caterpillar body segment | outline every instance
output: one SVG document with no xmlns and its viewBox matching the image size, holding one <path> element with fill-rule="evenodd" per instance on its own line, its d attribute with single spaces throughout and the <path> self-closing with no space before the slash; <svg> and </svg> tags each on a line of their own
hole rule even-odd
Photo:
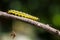
<svg viewBox="0 0 60 40">
<path fill-rule="evenodd" d="M 26 13 L 14 10 L 8 10 L 8 13 L 11 14 L 22 17 L 34 20 L 39 20 L 39 18 L 31 15 L 27 14 Z"/>
</svg>

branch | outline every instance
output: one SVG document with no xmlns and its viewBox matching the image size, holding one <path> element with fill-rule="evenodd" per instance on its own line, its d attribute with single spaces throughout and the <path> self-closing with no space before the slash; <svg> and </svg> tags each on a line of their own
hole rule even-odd
<svg viewBox="0 0 60 40">
<path fill-rule="evenodd" d="M 9 14 L 5 12 L 0 11 L 0 16 L 8 17 L 9 18 L 22 20 L 22 21 L 27 22 L 34 25 L 43 29 L 47 31 L 52 34 L 60 36 L 60 31 L 54 28 L 53 28 L 47 24 L 39 23 L 41 22 L 33 21 L 33 20 L 22 17 L 17 16 Z"/>
</svg>

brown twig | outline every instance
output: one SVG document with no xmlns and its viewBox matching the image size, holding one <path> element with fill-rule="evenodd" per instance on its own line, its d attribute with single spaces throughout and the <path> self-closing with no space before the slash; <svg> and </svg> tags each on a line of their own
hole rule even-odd
<svg viewBox="0 0 60 40">
<path fill-rule="evenodd" d="M 22 17 L 17 16 L 9 14 L 5 12 L 0 11 L 0 16 L 3 16 L 9 18 L 17 19 L 21 20 L 25 22 L 27 22 L 31 24 L 35 24 L 34 25 L 43 29 L 49 32 L 50 33 L 60 36 L 60 31 L 54 28 L 53 28 L 47 24 L 39 23 L 41 22 L 33 21 L 33 20 Z"/>
</svg>

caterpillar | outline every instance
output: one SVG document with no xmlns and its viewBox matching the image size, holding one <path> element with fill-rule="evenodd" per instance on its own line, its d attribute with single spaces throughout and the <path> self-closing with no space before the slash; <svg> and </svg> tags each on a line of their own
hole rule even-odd
<svg viewBox="0 0 60 40">
<path fill-rule="evenodd" d="M 8 10 L 8 13 L 14 15 L 26 18 L 34 20 L 38 20 L 40 18 L 30 15 L 20 11 L 14 10 Z"/>
</svg>

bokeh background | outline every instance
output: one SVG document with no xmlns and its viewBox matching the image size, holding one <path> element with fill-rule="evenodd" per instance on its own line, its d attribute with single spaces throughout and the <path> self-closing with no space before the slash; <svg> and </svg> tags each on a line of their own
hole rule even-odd
<svg viewBox="0 0 60 40">
<path fill-rule="evenodd" d="M 39 22 L 40 22 L 48 24 L 53 27 L 60 30 L 60 0 L 0 0 L 0 11 L 2 11 L 6 12 L 10 9 L 12 9 L 25 12 L 32 15 L 39 17 Z M 11 36 L 10 38 L 9 35 L 10 37 L 10 33 L 13 29 L 15 31 L 17 36 L 16 37 L 14 40 L 60 40 L 60 38 L 55 35 L 53 35 L 49 33 L 42 29 L 30 24 L 23 22 L 19 20 L 13 20 L 8 18 L 0 17 L 0 40 L 12 40 Z"/>
</svg>

